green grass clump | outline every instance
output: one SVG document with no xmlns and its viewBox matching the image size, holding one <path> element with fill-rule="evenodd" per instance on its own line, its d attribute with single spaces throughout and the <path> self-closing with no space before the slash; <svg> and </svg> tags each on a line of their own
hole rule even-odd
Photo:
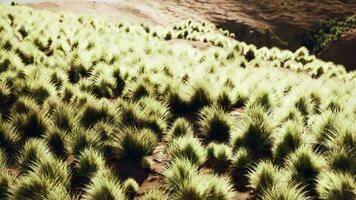
<svg viewBox="0 0 356 200">
<path fill-rule="evenodd" d="M 74 170 L 76 175 L 77 176 L 85 182 L 89 180 L 98 172 L 105 169 L 105 162 L 102 155 L 98 152 L 92 149 L 85 149 L 75 160 Z"/>
<path fill-rule="evenodd" d="M 202 136 L 208 140 L 222 142 L 227 142 L 230 137 L 230 135 L 232 128 L 232 122 L 231 118 L 229 114 L 224 112 L 222 109 L 213 107 L 209 107 L 202 109 L 200 113 L 200 119 L 198 123 L 200 127 L 200 129 Z"/>
<path fill-rule="evenodd" d="M 107 171 L 103 171 L 94 177 L 93 178 L 90 184 L 86 188 L 83 196 L 82 199 L 87 200 L 94 200 L 98 199 L 115 200 L 120 199 L 125 200 L 127 199 L 121 185 L 120 184 L 116 179 L 116 178 L 109 174 L 108 173 Z"/>
<path fill-rule="evenodd" d="M 63 104 L 56 107 L 51 114 L 51 119 L 55 124 L 55 126 L 64 131 L 71 131 L 75 126 L 78 122 L 78 121 L 74 113 L 75 110 L 67 109 L 66 105 L 67 106 L 71 106 L 69 105 Z"/>
<path fill-rule="evenodd" d="M 9 190 L 10 188 L 13 184 L 15 178 L 5 169 L 0 167 L 0 199 L 8 199 L 9 197 Z M 4 161 L 0 159 L 0 161 L 1 161 L 3 162 Z"/>
<path fill-rule="evenodd" d="M 56 185 L 60 185 L 64 187 L 65 188 L 69 188 L 70 180 L 70 176 L 69 169 L 66 164 L 65 164 L 61 161 L 54 158 L 48 154 L 44 157 L 41 157 L 39 161 L 35 165 L 31 166 L 32 168 L 30 173 L 36 174 L 38 176 L 50 181 L 52 183 Z"/>
<path fill-rule="evenodd" d="M 143 157 L 152 154 L 153 148 L 157 141 L 157 137 L 151 130 L 147 129 L 140 129 L 128 127 L 123 127 L 117 134 L 112 144 L 113 151 L 115 156 L 119 159 L 134 160 L 138 160 L 143 158 Z"/>
<path fill-rule="evenodd" d="M 316 188 L 318 194 L 321 199 L 334 200 L 355 199 L 356 197 L 356 193 L 355 189 L 356 187 L 356 183 L 354 179 L 351 175 L 347 174 L 339 173 L 331 171 L 328 171 L 320 173 L 316 181 L 317 181 Z"/>
<path fill-rule="evenodd" d="M 266 190 L 270 189 L 278 180 L 280 177 L 280 173 L 277 167 L 274 166 L 271 162 L 261 161 L 250 171 L 248 175 L 249 181 L 249 185 L 260 195 Z"/>
<path fill-rule="evenodd" d="M 49 155 L 49 150 L 45 142 L 41 139 L 29 139 L 24 145 L 22 150 L 21 150 L 17 161 L 21 172 L 26 173 L 29 171 L 31 171 L 31 167 L 37 163 L 43 158 Z"/>
<path fill-rule="evenodd" d="M 15 127 L 16 131 L 20 134 L 22 138 L 26 138 L 39 137 L 43 135 L 47 129 L 48 125 L 48 119 L 45 115 L 45 114 L 40 111 L 30 111 L 30 112 L 22 114 L 16 114 L 12 115 L 11 120 L 11 124 Z"/>
<path fill-rule="evenodd" d="M 235 196 L 235 192 L 234 187 L 230 179 L 226 177 L 223 177 L 215 175 L 211 175 L 207 177 L 208 184 L 208 188 L 205 193 L 206 199 L 211 200 L 226 200 L 233 199 Z"/>
<path fill-rule="evenodd" d="M 17 154 L 16 153 L 19 151 L 20 142 L 21 142 L 19 134 L 15 131 L 13 127 L 7 123 L 1 121 L 0 128 L 0 147 L 4 152 L 5 153 L 7 158 L 10 160 L 14 161 L 12 156 Z"/>
<path fill-rule="evenodd" d="M 248 151 L 244 148 L 240 148 L 233 156 L 232 161 L 232 165 L 233 169 L 239 173 L 239 172 L 247 169 L 248 167 L 252 162 L 252 158 Z"/>
<path fill-rule="evenodd" d="M 128 196 L 133 195 L 138 192 L 139 186 L 137 182 L 133 179 L 132 178 L 128 178 L 128 179 L 124 181 L 122 185 L 123 189 Z"/>
<path fill-rule="evenodd" d="M 169 198 L 169 196 L 163 191 L 156 189 L 152 189 L 154 190 L 150 190 L 143 195 L 143 196 L 138 199 L 140 200 L 168 200 Z"/>
<path fill-rule="evenodd" d="M 325 160 L 320 156 L 314 152 L 310 147 L 306 146 L 302 146 L 289 155 L 286 161 L 286 176 L 289 181 L 299 184 L 304 187 L 309 191 L 313 192 L 315 185 L 315 181 L 317 177 L 325 168 Z"/>
<path fill-rule="evenodd" d="M 82 127 L 76 127 L 70 134 L 68 137 L 67 148 L 69 152 L 75 155 L 79 155 L 84 149 L 89 148 L 100 150 L 103 148 L 103 144 L 102 144 L 98 135 L 92 130 L 88 130 Z"/>
<path fill-rule="evenodd" d="M 307 196 L 305 192 L 304 192 L 299 188 L 296 185 L 290 184 L 276 183 L 278 184 L 275 184 L 270 188 L 264 191 L 262 195 L 261 194 L 261 199 L 268 200 L 282 200 L 280 199 L 287 200 L 307 200 L 311 199 L 311 198 Z"/>
<path fill-rule="evenodd" d="M 276 133 L 273 149 L 273 156 L 274 160 L 278 163 L 282 163 L 288 154 L 292 152 L 302 145 L 303 143 L 303 127 L 299 122 L 293 121 L 287 121 L 286 123 L 282 125 L 281 129 L 279 131 L 277 135 Z"/>
<path fill-rule="evenodd" d="M 170 130 L 170 133 L 169 133 L 171 137 L 179 137 L 189 135 L 187 136 L 192 135 L 193 137 L 194 133 L 193 128 L 190 122 L 184 118 L 177 118 L 174 122 Z"/>
<path fill-rule="evenodd" d="M 114 122 L 116 121 L 116 118 L 113 110 L 110 110 L 108 106 L 104 106 L 100 104 L 99 105 L 94 102 L 88 102 L 86 106 L 82 109 L 81 118 L 81 123 L 86 127 L 91 127 L 95 125 L 97 123 L 101 121 Z"/>
<path fill-rule="evenodd" d="M 226 164 L 230 163 L 230 162 L 232 159 L 232 154 L 231 147 L 227 146 L 228 145 L 222 144 L 210 143 L 207 147 L 207 152 L 208 158 L 214 159 L 215 160 L 221 163 Z"/>
<path fill-rule="evenodd" d="M 54 126 L 51 126 L 46 132 L 44 138 L 48 146 L 50 151 L 58 158 L 63 160 L 67 158 L 67 156 L 66 139 L 68 135 L 67 136 L 68 133 L 62 130 L 61 130 Z"/>
<path fill-rule="evenodd" d="M 207 153 L 206 151 L 198 139 L 192 136 L 183 136 L 185 137 L 181 137 L 174 139 L 168 148 L 168 153 L 172 159 L 182 159 L 184 158 L 199 166 L 205 162 L 207 158 Z"/>
<path fill-rule="evenodd" d="M 274 130 L 273 124 L 269 118 L 269 117 L 262 108 L 258 107 L 254 107 L 244 111 L 246 112 L 242 122 L 242 124 L 238 131 L 233 136 L 231 142 L 235 149 L 242 147 L 246 148 L 248 151 L 258 155 L 268 155 L 271 153 L 272 143 L 272 134 Z"/>
</svg>

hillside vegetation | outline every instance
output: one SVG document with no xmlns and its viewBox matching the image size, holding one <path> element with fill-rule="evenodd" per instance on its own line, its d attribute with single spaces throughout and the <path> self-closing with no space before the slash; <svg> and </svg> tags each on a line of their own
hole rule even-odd
<svg viewBox="0 0 356 200">
<path fill-rule="evenodd" d="M 86 199 L 197 200 L 213 200 L 238 199 L 243 192 L 256 199 L 355 199 L 356 141 L 356 72 L 347 73 L 343 66 L 320 60 L 309 54 L 307 48 L 301 48 L 294 52 L 273 48 L 260 48 L 233 40 L 230 32 L 216 29 L 212 24 L 205 22 L 184 21 L 168 27 L 121 23 L 83 15 L 35 10 L 23 7 L 12 7 L 0 5 L 0 199 L 34 199 L 39 200 Z M 153 176 L 157 179 L 154 183 L 148 178 Z"/>
</svg>

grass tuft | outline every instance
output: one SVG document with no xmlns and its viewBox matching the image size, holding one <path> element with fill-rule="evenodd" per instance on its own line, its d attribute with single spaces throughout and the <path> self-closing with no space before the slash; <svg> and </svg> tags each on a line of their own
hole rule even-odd
<svg viewBox="0 0 356 200">
<path fill-rule="evenodd" d="M 355 199 L 356 197 L 356 190 L 355 192 L 356 184 L 355 180 L 352 176 L 352 175 L 334 172 L 332 171 L 327 171 L 320 173 L 317 179 L 316 189 L 320 198 L 322 199 L 333 200 L 338 200 Z"/>
<path fill-rule="evenodd" d="M 157 137 L 155 135 L 151 130 L 147 129 L 140 129 L 129 127 L 124 127 L 116 135 L 112 145 L 114 152 L 115 157 L 119 159 L 132 160 L 139 160 L 146 156 L 152 154 L 153 148 L 157 141 Z"/>
<path fill-rule="evenodd" d="M 173 140 L 169 146 L 168 149 L 168 153 L 172 159 L 187 159 L 198 166 L 202 164 L 206 161 L 207 155 L 206 151 L 198 139 L 193 137 L 194 136 L 183 136 L 185 137 L 180 137 Z"/>
<path fill-rule="evenodd" d="M 207 107 L 203 109 L 202 109 L 200 113 L 200 118 L 198 123 L 199 125 L 202 136 L 208 140 L 216 141 L 221 142 L 226 142 L 230 138 L 230 134 L 232 127 L 232 122 L 231 118 L 229 114 L 224 112 L 221 108 L 211 107 Z"/>
</svg>

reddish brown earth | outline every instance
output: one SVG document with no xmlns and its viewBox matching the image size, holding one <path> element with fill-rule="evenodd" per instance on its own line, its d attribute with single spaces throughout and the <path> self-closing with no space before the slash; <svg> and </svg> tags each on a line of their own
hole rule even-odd
<svg viewBox="0 0 356 200">
<path fill-rule="evenodd" d="M 352 32 L 350 32 L 344 33 L 339 40 L 333 41 L 327 45 L 327 47 L 320 52 L 318 56 L 319 57 L 324 60 L 328 61 L 332 61 L 336 63 L 342 64 L 348 67 L 346 67 L 348 71 L 355 70 L 356 70 L 356 30 Z M 334 56 L 337 55 L 339 56 Z"/>
</svg>

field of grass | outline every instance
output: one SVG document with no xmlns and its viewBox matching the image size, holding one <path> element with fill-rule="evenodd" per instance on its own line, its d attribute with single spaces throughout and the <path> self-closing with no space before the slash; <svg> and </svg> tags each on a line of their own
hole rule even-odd
<svg viewBox="0 0 356 200">
<path fill-rule="evenodd" d="M 356 72 L 346 72 L 343 66 L 321 61 L 308 53 L 307 48 L 301 48 L 295 52 L 273 48 L 259 48 L 233 40 L 229 32 L 217 29 L 207 22 L 184 21 L 168 27 L 161 27 L 144 24 L 129 24 L 81 15 L 34 10 L 23 7 L 13 7 L 0 5 L 0 199 L 23 200 L 101 199 L 106 200 L 132 199 L 151 200 L 221 200 L 236 199 L 239 193 L 249 191 L 254 199 L 276 200 L 311 199 L 346 200 L 355 199 L 356 155 Z M 159 182 L 143 191 L 142 185 L 148 183 L 144 177 L 155 172 Z M 164 148 L 160 152 L 164 158 L 160 163 L 155 159 L 158 146 Z M 193 48 L 195 44 L 204 44 L 207 48 Z M 165 166 L 161 171 L 153 170 L 160 164 Z M 146 174 L 141 177 L 134 171 Z"/>
</svg>

